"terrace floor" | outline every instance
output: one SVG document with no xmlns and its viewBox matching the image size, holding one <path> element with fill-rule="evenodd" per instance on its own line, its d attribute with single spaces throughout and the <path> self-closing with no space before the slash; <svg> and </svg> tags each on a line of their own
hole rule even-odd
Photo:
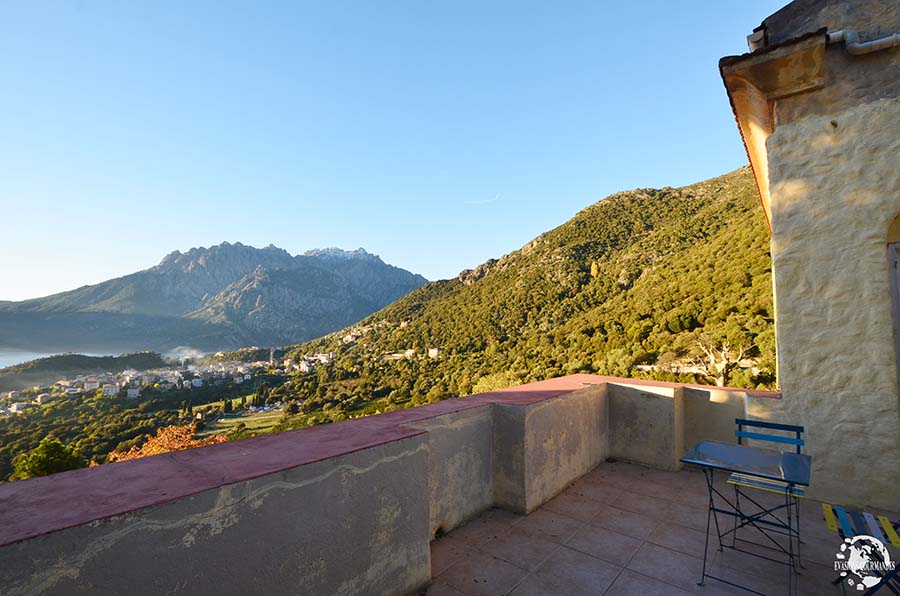
<svg viewBox="0 0 900 596">
<path fill-rule="evenodd" d="M 494 508 L 432 543 L 432 585 L 424 594 L 431 596 L 562 596 L 639 594 L 643 596 L 702 594 L 750 594 L 709 578 L 704 586 L 697 585 L 701 572 L 707 517 L 707 488 L 701 471 L 666 472 L 624 463 L 604 463 L 594 469 L 555 498 L 525 517 Z M 834 560 L 842 539 L 824 526 L 819 501 L 801 500 L 801 550 L 804 568 L 798 582 L 799 593 L 810 595 L 842 594 L 839 586 L 832 585 Z M 710 544 L 711 573 L 767 594 L 787 594 L 788 567 L 726 549 L 720 553 L 714 532 Z M 759 541 L 761 537 L 751 528 L 745 528 L 737 536 Z M 784 498 L 754 490 L 764 498 Z"/>
</svg>

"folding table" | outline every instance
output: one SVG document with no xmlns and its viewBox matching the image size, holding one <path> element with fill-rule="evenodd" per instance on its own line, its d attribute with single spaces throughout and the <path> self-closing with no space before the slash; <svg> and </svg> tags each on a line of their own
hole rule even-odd
<svg viewBox="0 0 900 596">
<path fill-rule="evenodd" d="M 799 561 L 799 529 L 794 522 L 797 504 L 791 493 L 798 486 L 810 486 L 811 457 L 796 453 L 765 450 L 747 446 L 710 441 L 700 441 L 681 458 L 681 462 L 698 466 L 703 470 L 708 489 L 709 503 L 702 575 L 699 584 L 710 578 L 756 594 L 763 593 L 707 573 L 709 537 L 712 522 L 714 521 L 720 549 L 728 548 L 788 566 L 788 594 L 794 594 L 795 575 Z M 766 508 L 755 503 L 758 510 L 751 512 L 742 510 L 742 503 L 723 494 L 715 484 L 715 474 L 716 470 L 784 483 L 784 503 Z M 753 527 L 769 542 L 761 544 L 736 537 L 737 530 L 746 527 Z M 787 557 L 787 561 L 772 558 L 738 546 L 738 542 L 774 551 Z M 719 523 L 719 515 L 724 515 L 735 520 L 731 528 L 723 532 Z M 787 546 L 777 540 L 773 535 L 786 536 Z M 722 541 L 731 534 L 731 545 Z"/>
</svg>

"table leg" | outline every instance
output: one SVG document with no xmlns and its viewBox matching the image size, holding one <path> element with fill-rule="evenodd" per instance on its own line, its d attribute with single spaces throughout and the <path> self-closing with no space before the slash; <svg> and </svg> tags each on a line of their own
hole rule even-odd
<svg viewBox="0 0 900 596">
<path fill-rule="evenodd" d="M 711 523 L 711 517 L 713 516 L 714 500 L 712 471 L 704 467 L 703 470 L 708 489 L 708 511 L 703 560 L 702 571 L 698 585 L 704 585 L 706 575 L 706 571 L 709 543 L 709 535 Z"/>
<path fill-rule="evenodd" d="M 788 531 L 787 535 L 788 541 L 788 548 L 789 564 L 787 564 L 789 596 L 793 595 L 794 581 L 794 576 L 795 566 L 793 550 L 793 531 L 792 524 L 794 512 L 791 511 L 792 498 L 788 489 L 785 492 L 785 502 Z"/>
</svg>

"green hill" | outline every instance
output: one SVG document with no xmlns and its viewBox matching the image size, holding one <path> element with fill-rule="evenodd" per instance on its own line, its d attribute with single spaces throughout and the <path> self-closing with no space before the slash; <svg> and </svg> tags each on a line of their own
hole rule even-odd
<svg viewBox="0 0 900 596">
<path fill-rule="evenodd" d="M 318 396 L 303 409 L 314 412 L 317 401 L 349 414 L 374 397 L 378 408 L 426 401 L 577 372 L 712 383 L 711 378 L 685 371 L 700 353 L 700 345 L 746 348 L 745 361 L 726 378 L 730 385 L 771 388 L 775 385 L 774 337 L 769 236 L 750 170 L 748 166 L 723 176 L 682 188 L 646 189 L 617 193 L 580 211 L 575 217 L 514 252 L 461 273 L 456 279 L 429 283 L 369 317 L 355 328 L 369 329 L 351 346 L 341 345 L 343 332 L 297 346 L 291 356 L 334 350 L 339 354 L 335 370 L 302 377 L 286 392 Z M 410 360 L 386 361 L 382 354 L 417 350 Z M 438 358 L 426 358 L 427 348 L 439 348 Z"/>
<path fill-rule="evenodd" d="M 115 373 L 129 369 L 142 370 L 164 367 L 166 363 L 159 354 L 151 352 L 139 352 L 117 356 L 89 356 L 77 354 L 62 354 L 38 359 L 0 369 L 0 391 L 17 390 L 36 385 L 46 385 L 61 379 L 82 375 L 97 374 L 106 372 Z"/>
</svg>

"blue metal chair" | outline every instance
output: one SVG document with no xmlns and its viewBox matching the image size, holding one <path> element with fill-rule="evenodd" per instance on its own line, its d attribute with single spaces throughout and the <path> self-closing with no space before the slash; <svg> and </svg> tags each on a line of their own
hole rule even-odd
<svg viewBox="0 0 900 596">
<path fill-rule="evenodd" d="M 800 538 L 800 516 L 799 499 L 805 497 L 805 487 L 789 484 L 775 480 L 770 480 L 738 473 L 732 473 L 726 482 L 734 486 L 736 503 L 740 503 L 741 496 L 754 504 L 761 512 L 772 515 L 783 507 L 766 507 L 757 502 L 744 488 L 775 493 L 791 498 L 796 521 L 796 536 L 798 547 L 797 557 L 800 568 L 799 544 L 803 544 Z M 735 419 L 737 443 L 742 446 L 745 439 L 769 442 L 782 446 L 787 445 L 795 448 L 797 454 L 801 454 L 805 442 L 801 435 L 805 432 L 805 427 L 745 419 Z M 734 527 L 735 536 L 738 528 Z"/>
<path fill-rule="evenodd" d="M 735 434 L 739 445 L 743 444 L 744 439 L 751 439 L 771 442 L 783 445 L 791 445 L 795 447 L 797 454 L 802 454 L 801 448 L 806 442 L 801 438 L 805 427 L 742 419 L 736 419 L 737 430 Z M 778 493 L 783 495 L 786 491 L 794 497 L 801 498 L 805 496 L 805 487 L 789 486 L 785 483 L 773 480 L 767 480 L 736 473 L 728 478 L 728 483 L 739 486 Z M 793 433 L 795 437 L 744 430 L 748 427 L 767 430 L 772 430 Z"/>
</svg>

